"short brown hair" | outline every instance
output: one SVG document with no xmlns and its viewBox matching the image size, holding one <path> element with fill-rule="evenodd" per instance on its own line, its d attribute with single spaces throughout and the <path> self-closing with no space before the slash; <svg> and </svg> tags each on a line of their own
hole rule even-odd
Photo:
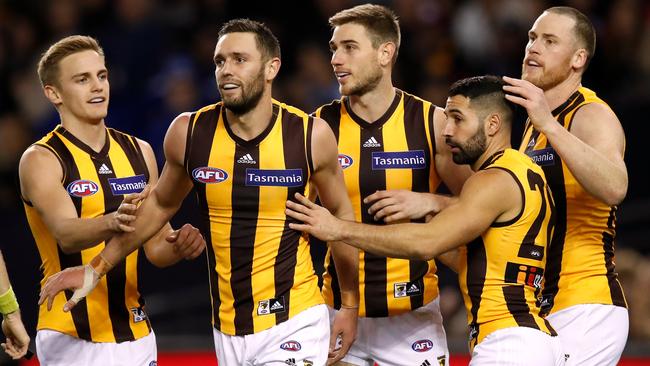
<svg viewBox="0 0 650 366">
<path fill-rule="evenodd" d="M 572 7 L 562 6 L 557 6 L 544 10 L 547 12 L 567 16 L 575 20 L 574 29 L 574 35 L 583 48 L 584 47 L 588 54 L 587 57 L 587 61 L 584 68 L 586 69 L 595 52 L 596 42 L 596 33 L 593 25 L 587 16 L 578 10 Z"/>
<path fill-rule="evenodd" d="M 396 51 L 392 61 L 395 62 L 399 50 L 401 39 L 400 28 L 398 18 L 394 12 L 385 6 L 372 4 L 365 4 L 342 10 L 329 18 L 329 23 L 332 28 L 349 23 L 354 23 L 362 25 L 369 34 L 373 47 L 378 48 L 382 43 L 389 42 L 393 42 L 396 46 Z"/>
<path fill-rule="evenodd" d="M 59 74 L 59 62 L 64 58 L 70 55 L 83 51 L 89 50 L 97 52 L 99 55 L 104 56 L 103 50 L 96 39 L 88 36 L 78 35 L 74 35 L 62 39 L 50 46 L 48 50 L 42 55 L 38 63 L 38 74 L 42 85 L 56 85 Z"/>
<path fill-rule="evenodd" d="M 264 62 L 273 57 L 281 57 L 280 45 L 278 40 L 269 28 L 264 23 L 244 18 L 231 20 L 224 24 L 218 33 L 218 37 L 220 38 L 229 33 L 255 33 L 256 43 L 262 54 Z"/>
</svg>

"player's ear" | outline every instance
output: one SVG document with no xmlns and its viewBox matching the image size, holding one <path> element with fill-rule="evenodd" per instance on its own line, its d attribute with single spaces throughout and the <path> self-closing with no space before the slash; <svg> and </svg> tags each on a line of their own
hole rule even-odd
<svg viewBox="0 0 650 366">
<path fill-rule="evenodd" d="M 43 89 L 44 94 L 49 101 L 56 106 L 63 103 L 60 95 L 60 93 L 55 86 L 51 85 L 45 85 Z"/>
<path fill-rule="evenodd" d="M 273 80 L 277 75 L 280 69 L 281 64 L 281 60 L 277 57 L 274 57 L 267 61 L 266 66 L 265 75 L 267 80 Z"/>
</svg>

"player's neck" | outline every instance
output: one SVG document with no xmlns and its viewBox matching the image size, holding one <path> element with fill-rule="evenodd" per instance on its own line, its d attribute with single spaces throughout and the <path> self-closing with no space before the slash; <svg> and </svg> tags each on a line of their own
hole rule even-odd
<svg viewBox="0 0 650 366">
<path fill-rule="evenodd" d="M 486 149 L 480 157 L 471 166 L 472 171 L 476 171 L 489 159 L 495 154 L 500 151 L 503 151 L 511 147 L 510 140 L 510 134 L 500 133 L 499 135 L 494 137 L 488 141 Z"/>
<path fill-rule="evenodd" d="M 232 132 L 241 139 L 248 141 L 253 139 L 260 135 L 267 127 L 272 116 L 273 112 L 273 104 L 270 91 L 266 91 L 254 108 L 247 112 L 242 114 L 236 114 L 226 108 L 227 121 Z"/>
<path fill-rule="evenodd" d="M 362 95 L 353 95 L 349 97 L 349 104 L 354 113 L 365 121 L 371 123 L 381 118 L 391 106 L 395 97 L 396 90 L 393 86 L 389 78 L 383 78 L 376 88 Z"/>
<path fill-rule="evenodd" d="M 581 74 L 575 73 L 571 73 L 570 76 L 559 84 L 550 89 L 544 91 L 545 97 L 551 111 L 555 110 L 558 107 L 564 103 L 580 88 L 581 84 Z"/>
<path fill-rule="evenodd" d="M 88 121 L 79 119 L 73 116 L 66 116 L 61 113 L 61 123 L 63 127 L 78 139 L 92 149 L 97 152 L 101 151 L 104 146 L 106 139 L 106 129 L 104 119 Z"/>
</svg>

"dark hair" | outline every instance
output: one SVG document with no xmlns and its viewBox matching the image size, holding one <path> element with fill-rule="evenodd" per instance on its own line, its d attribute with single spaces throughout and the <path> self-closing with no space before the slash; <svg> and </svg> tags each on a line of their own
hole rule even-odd
<svg viewBox="0 0 650 366">
<path fill-rule="evenodd" d="M 255 34 L 256 42 L 264 61 L 274 57 L 281 57 L 280 45 L 278 40 L 272 32 L 264 23 L 244 18 L 231 20 L 224 24 L 218 33 L 218 37 L 220 38 L 229 33 L 251 33 Z"/>
<path fill-rule="evenodd" d="M 505 98 L 505 93 L 502 88 L 505 84 L 501 77 L 489 75 L 478 76 L 462 79 L 455 82 L 450 88 L 449 93 L 449 97 L 459 95 L 464 96 L 470 99 L 470 105 L 477 110 L 477 114 L 483 118 L 488 114 L 496 110 L 500 112 L 505 122 L 511 123 L 514 112 L 514 105 Z"/>
<path fill-rule="evenodd" d="M 393 42 L 397 48 L 392 62 L 396 60 L 401 40 L 400 28 L 398 18 L 393 11 L 386 7 L 381 5 L 369 4 L 364 4 L 343 10 L 329 18 L 329 23 L 332 28 L 349 23 L 356 23 L 362 25 L 366 30 L 370 36 L 373 47 L 378 48 L 382 43 L 389 42 Z"/>
<path fill-rule="evenodd" d="M 585 66 L 586 69 L 595 52 L 596 42 L 596 33 L 593 25 L 587 16 L 578 10 L 572 7 L 562 6 L 557 6 L 545 10 L 545 12 L 569 16 L 575 21 L 574 28 L 574 34 L 581 46 L 584 47 L 587 52 L 587 60 Z"/>
<path fill-rule="evenodd" d="M 99 55 L 104 56 L 103 50 L 96 39 L 88 36 L 78 35 L 73 35 L 62 39 L 50 46 L 47 51 L 43 53 L 38 63 L 38 67 L 37 71 L 42 85 L 57 85 L 59 74 L 59 63 L 63 58 L 76 53 L 88 50 L 97 52 Z"/>
</svg>

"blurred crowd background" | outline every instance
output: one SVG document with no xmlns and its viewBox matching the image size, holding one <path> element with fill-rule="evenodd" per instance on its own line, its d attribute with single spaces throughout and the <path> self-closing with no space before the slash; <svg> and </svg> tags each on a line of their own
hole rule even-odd
<svg viewBox="0 0 650 366">
<path fill-rule="evenodd" d="M 329 60 L 328 42 L 331 32 L 326 19 L 341 9 L 363 3 L 349 0 L 291 1 L 159 0 L 0 0 L 0 224 L 2 235 L 0 243 L 29 332 L 35 334 L 39 282 L 42 276 L 38 254 L 27 224 L 17 188 L 18 161 L 25 148 L 58 124 L 58 115 L 43 95 L 36 73 L 36 61 L 52 42 L 71 34 L 94 35 L 104 47 L 111 85 L 108 125 L 149 141 L 156 151 L 159 163 L 163 164 L 162 143 L 168 125 L 177 114 L 219 101 L 212 58 L 218 30 L 224 21 L 240 16 L 265 21 L 279 38 L 282 48 L 282 68 L 274 86 L 274 98 L 310 111 L 339 97 Z M 582 84 L 596 91 L 615 110 L 625 130 L 627 141 L 626 159 L 630 183 L 627 197 L 619 209 L 616 265 L 630 305 L 630 336 L 625 354 L 650 356 L 650 245 L 650 182 L 646 148 L 650 119 L 650 2 L 642 0 L 597 1 L 593 0 L 555 1 L 529 0 L 400 0 L 376 2 L 392 7 L 399 16 L 402 28 L 402 43 L 394 77 L 395 85 L 444 107 L 448 86 L 459 78 L 486 73 L 519 77 L 528 31 L 536 17 L 548 6 L 570 5 L 589 15 L 598 33 L 596 53 Z M 157 269 L 145 263 L 141 283 L 161 350 L 188 349 L 213 349 L 210 321 L 210 306 L 205 257 L 167 269 Z M 466 352 L 466 318 L 453 273 L 443 269 L 441 275 L 443 311 L 452 352 Z M 174 220 L 175 225 L 195 221 L 195 201 L 192 195 Z M 513 134 L 513 145 L 518 146 L 520 133 Z M 519 132 L 526 116 L 520 116 Z M 318 258 L 322 248 L 314 248 Z"/>
</svg>

